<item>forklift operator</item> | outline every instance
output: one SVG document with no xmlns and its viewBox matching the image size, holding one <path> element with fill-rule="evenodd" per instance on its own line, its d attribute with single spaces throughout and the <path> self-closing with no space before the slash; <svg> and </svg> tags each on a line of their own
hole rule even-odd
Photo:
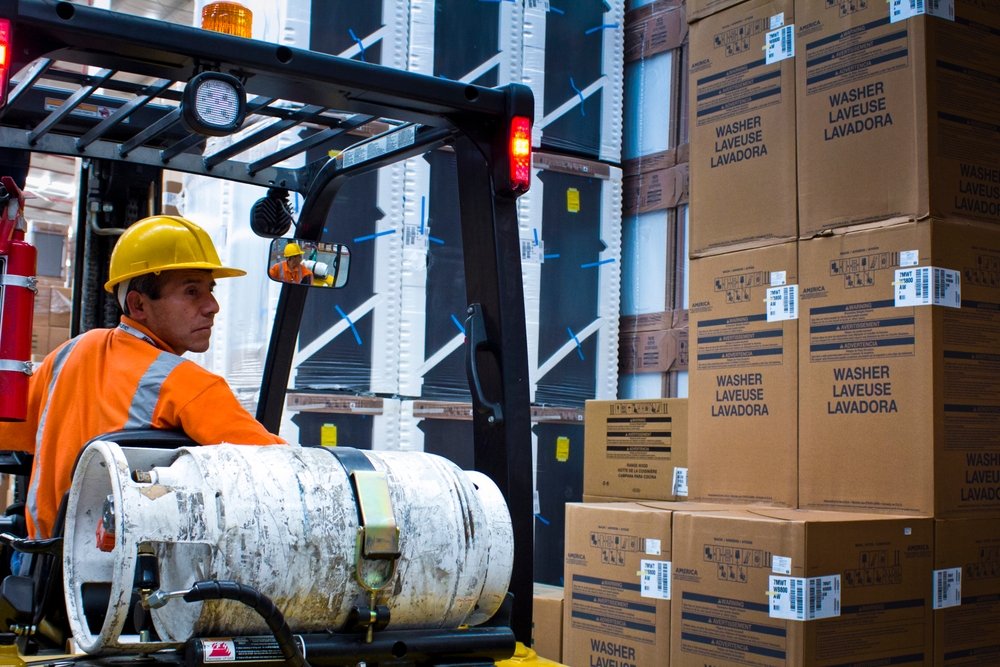
<svg viewBox="0 0 1000 667">
<path fill-rule="evenodd" d="M 29 537 L 40 539 L 51 537 L 60 504 L 70 486 L 75 462 L 85 443 L 99 435 L 124 429 L 148 428 L 182 431 L 198 444 L 232 443 L 262 445 L 286 443 L 278 436 L 269 432 L 242 407 L 224 379 L 179 355 L 207 350 L 218 303 L 212 292 L 217 278 L 243 276 L 245 271 L 223 266 L 207 232 L 182 217 L 154 216 L 136 222 L 123 233 L 113 251 L 105 290 L 116 295 L 124 314 L 116 329 L 94 329 L 65 342 L 48 355 L 30 378 L 27 421 L 0 424 L 0 448 L 35 454 L 25 510 Z"/>
</svg>

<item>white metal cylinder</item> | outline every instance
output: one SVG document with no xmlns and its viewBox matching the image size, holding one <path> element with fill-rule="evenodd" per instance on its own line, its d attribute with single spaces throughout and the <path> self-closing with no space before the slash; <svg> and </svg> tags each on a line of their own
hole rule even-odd
<svg viewBox="0 0 1000 667">
<path fill-rule="evenodd" d="M 367 604 L 368 596 L 355 579 L 356 551 L 360 523 L 358 505 L 346 468 L 325 448 L 263 447 L 224 445 L 168 450 L 120 447 L 110 442 L 94 442 L 82 454 L 75 473 L 67 507 L 63 561 L 64 589 L 71 628 L 77 645 L 86 652 L 153 651 L 179 644 L 193 636 L 267 633 L 266 627 L 254 610 L 231 600 L 188 603 L 176 598 L 151 614 L 160 641 L 141 642 L 137 635 L 121 635 L 128 614 L 138 551 L 151 548 L 158 560 L 161 591 L 185 590 L 198 580 L 233 580 L 259 590 L 276 603 L 294 632 L 339 630 L 353 606 Z M 398 567 L 376 604 L 389 606 L 392 628 L 451 628 L 485 622 L 498 610 L 509 585 L 513 559 L 513 536 L 508 509 L 497 486 L 483 474 L 462 471 L 445 458 L 420 452 L 367 451 L 362 454 L 386 477 L 394 519 L 400 530 Z M 95 533 L 108 496 L 113 501 L 115 544 L 110 553 L 99 550 Z M 108 597 L 107 609 L 85 609 L 84 599 L 97 591 Z M 386 561 L 366 561 L 365 569 L 384 567 Z"/>
</svg>

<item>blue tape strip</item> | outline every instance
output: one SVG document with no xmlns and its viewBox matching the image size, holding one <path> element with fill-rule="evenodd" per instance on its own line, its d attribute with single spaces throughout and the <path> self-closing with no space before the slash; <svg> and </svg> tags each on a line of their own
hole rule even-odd
<svg viewBox="0 0 1000 667">
<path fill-rule="evenodd" d="M 397 231 L 394 229 L 384 231 L 369 235 L 354 238 L 352 242 L 357 243 L 373 240 L 378 237 L 393 234 Z"/>
<path fill-rule="evenodd" d="M 548 11 L 551 12 L 562 15 L 565 15 L 566 13 L 565 11 L 554 6 L 550 5 Z"/>
<path fill-rule="evenodd" d="M 537 228 L 533 228 L 533 235 L 534 245 L 537 246 L 539 245 L 539 237 Z"/>
<path fill-rule="evenodd" d="M 357 37 L 353 29 L 349 28 L 348 30 L 350 38 L 357 44 L 360 50 L 359 56 L 361 61 L 365 63 L 365 48 L 363 43 L 361 39 Z"/>
<path fill-rule="evenodd" d="M 576 335 L 571 328 L 567 327 L 567 331 L 570 337 L 575 343 L 577 347 L 577 353 L 581 360 L 584 360 L 584 354 L 582 350 L 582 346 L 579 340 Z"/>
<path fill-rule="evenodd" d="M 419 233 L 423 235 L 425 227 L 426 205 L 426 196 L 422 196 L 420 204 L 420 218 Z"/>
<path fill-rule="evenodd" d="M 429 235 L 428 238 L 432 243 L 435 243 L 440 245 L 444 245 L 446 243 L 442 239 L 435 237 Z"/>
<path fill-rule="evenodd" d="M 603 24 L 586 30 L 584 34 L 589 35 L 602 30 L 609 29 L 616 29 L 619 27 L 617 23 L 613 23 L 609 24 Z"/>
<path fill-rule="evenodd" d="M 574 90 L 576 94 L 580 99 L 580 108 L 581 116 L 585 116 L 586 114 L 584 106 L 585 99 L 583 94 L 581 90 L 575 84 L 575 82 L 572 76 L 570 76 L 569 81 L 570 86 Z"/>
<path fill-rule="evenodd" d="M 552 259 L 559 258 L 561 254 L 557 253 L 553 253 L 549 254 L 545 254 L 543 255 L 543 259 Z"/>
<path fill-rule="evenodd" d="M 358 345 L 360 346 L 363 344 L 360 336 L 358 331 L 354 324 L 349 317 L 339 305 L 334 305 L 335 309 L 340 316 L 345 320 L 346 320 L 351 330 Z"/>
<path fill-rule="evenodd" d="M 603 265 L 616 262 L 614 258 L 607 259 L 595 262 L 585 263 L 580 265 L 580 268 L 594 268 Z"/>
<path fill-rule="evenodd" d="M 551 524 L 551 522 L 543 517 L 541 514 L 534 514 L 535 518 L 547 526 Z"/>
<path fill-rule="evenodd" d="M 460 320 L 453 314 L 451 314 L 450 317 L 452 321 L 458 330 L 464 335 L 466 334 L 466 330 Z"/>
</svg>

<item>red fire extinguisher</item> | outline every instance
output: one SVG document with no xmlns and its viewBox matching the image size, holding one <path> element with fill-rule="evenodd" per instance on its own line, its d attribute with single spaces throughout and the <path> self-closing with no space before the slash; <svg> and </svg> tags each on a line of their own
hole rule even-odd
<svg viewBox="0 0 1000 667">
<path fill-rule="evenodd" d="M 11 177 L 4 176 L 0 178 L 0 421 L 24 421 L 27 411 L 28 379 L 32 372 L 32 366 L 30 362 L 34 301 L 37 290 L 36 281 L 37 251 L 33 246 L 25 242 L 24 195 Z"/>
</svg>

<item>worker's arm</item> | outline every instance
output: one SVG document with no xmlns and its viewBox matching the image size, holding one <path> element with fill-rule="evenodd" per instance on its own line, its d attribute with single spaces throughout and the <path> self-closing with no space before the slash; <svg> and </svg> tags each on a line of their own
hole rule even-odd
<svg viewBox="0 0 1000 667">
<path fill-rule="evenodd" d="M 200 444 L 214 444 L 223 443 L 260 445 L 287 444 L 282 438 L 266 430 L 238 401 L 230 388 L 223 378 L 209 373 L 190 362 L 175 369 L 168 382 L 164 384 L 153 421 L 153 428 L 182 429 L 191 439 Z"/>
</svg>

